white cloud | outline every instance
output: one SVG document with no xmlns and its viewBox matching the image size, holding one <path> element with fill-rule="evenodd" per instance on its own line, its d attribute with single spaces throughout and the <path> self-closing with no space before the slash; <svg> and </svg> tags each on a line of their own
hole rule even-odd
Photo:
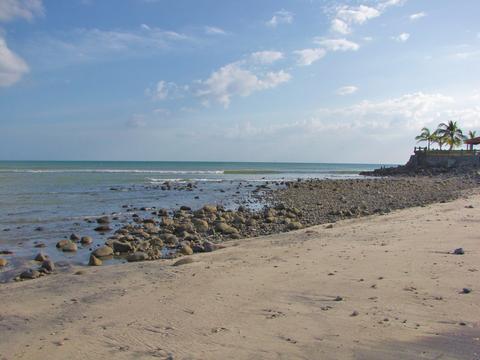
<svg viewBox="0 0 480 360">
<path fill-rule="evenodd" d="M 151 97 L 152 99 L 161 101 L 166 100 L 171 98 L 175 98 L 179 96 L 180 88 L 176 84 L 172 82 L 168 82 L 161 80 L 156 85 L 154 89 L 149 88 L 145 90 L 146 95 Z"/>
<path fill-rule="evenodd" d="M 145 56 L 160 51 L 181 46 L 186 43 L 190 44 L 192 39 L 186 35 L 173 31 L 168 31 L 143 24 L 134 30 L 124 30 L 78 29 L 53 35 L 40 35 L 32 37 L 28 45 L 31 55 L 38 57 L 44 66 L 49 67 L 73 63 L 95 61 L 115 58 L 119 55 L 133 57 Z"/>
<path fill-rule="evenodd" d="M 408 33 L 402 33 L 397 36 L 393 37 L 394 40 L 398 42 L 402 42 L 403 43 L 409 40 L 410 36 L 410 34 Z"/>
<path fill-rule="evenodd" d="M 410 15 L 409 18 L 409 19 L 413 21 L 418 20 L 422 18 L 427 16 L 425 12 L 418 12 L 420 13 L 415 13 Z"/>
<path fill-rule="evenodd" d="M 337 88 L 336 94 L 342 96 L 353 94 L 357 92 L 358 91 L 358 87 L 351 85 L 347 86 L 344 86 L 338 89 Z"/>
<path fill-rule="evenodd" d="M 343 38 L 335 39 L 314 38 L 315 43 L 324 47 L 328 50 L 331 51 L 356 51 L 361 47 L 356 43 Z"/>
<path fill-rule="evenodd" d="M 258 51 L 260 52 L 256 52 L 252 53 L 250 57 L 251 57 L 252 61 L 262 64 L 270 64 L 277 61 L 282 59 L 284 56 L 282 52 L 274 51 Z"/>
<path fill-rule="evenodd" d="M 266 25 L 270 27 L 276 27 L 281 24 L 290 24 L 292 23 L 294 18 L 294 14 L 290 12 L 283 9 L 282 10 L 275 12 L 273 16 L 270 20 L 266 22 Z"/>
<path fill-rule="evenodd" d="M 332 20 L 331 27 L 332 31 L 345 35 L 351 33 L 351 31 L 350 27 L 347 23 L 342 20 L 336 18 Z"/>
<path fill-rule="evenodd" d="M 0 35 L 0 86 L 7 87 L 12 85 L 19 81 L 24 74 L 28 73 L 29 68 L 25 61 L 8 48 L 7 44 L 5 39 Z"/>
<path fill-rule="evenodd" d="M 319 60 L 324 57 L 326 53 L 325 49 L 321 48 L 313 48 L 311 49 L 306 49 L 294 51 L 294 52 L 298 57 L 297 64 L 301 66 L 308 66 Z"/>
<path fill-rule="evenodd" d="M 210 26 L 206 26 L 204 29 L 206 34 L 211 35 L 226 35 L 227 33 L 223 29 L 216 27 Z"/>
<path fill-rule="evenodd" d="M 30 21 L 35 17 L 44 15 L 44 10 L 43 5 L 41 0 L 0 0 L 0 21 L 10 21 L 16 18 L 21 18 Z"/>
<path fill-rule="evenodd" d="M 331 31 L 345 35 L 351 33 L 353 25 L 361 25 L 370 20 L 378 17 L 389 7 L 403 4 L 405 0 L 388 0 L 378 2 L 376 6 L 358 5 L 360 6 L 342 5 L 336 7 L 333 18 L 331 21 Z"/>
<path fill-rule="evenodd" d="M 203 103 L 207 105 L 212 101 L 218 102 L 226 108 L 230 105 L 232 97 L 237 96 L 245 97 L 250 95 L 255 92 L 272 88 L 289 81 L 291 79 L 291 75 L 282 70 L 277 72 L 269 72 L 265 74 L 256 74 L 249 70 L 242 67 L 242 62 L 236 62 L 227 65 L 212 73 L 208 79 L 198 83 L 199 89 L 195 95 L 203 99 Z"/>
</svg>

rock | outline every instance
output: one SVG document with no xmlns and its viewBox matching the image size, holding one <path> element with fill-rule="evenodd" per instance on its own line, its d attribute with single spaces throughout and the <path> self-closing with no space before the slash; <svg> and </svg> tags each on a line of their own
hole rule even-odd
<svg viewBox="0 0 480 360">
<path fill-rule="evenodd" d="M 462 291 L 463 294 L 468 294 L 472 292 L 472 289 L 470 288 L 463 288 Z"/>
<path fill-rule="evenodd" d="M 193 252 L 192 248 L 188 245 L 183 245 L 180 250 L 180 252 L 184 255 L 192 255 L 193 253 Z"/>
<path fill-rule="evenodd" d="M 102 246 L 93 251 L 92 253 L 94 256 L 99 258 L 111 256 L 113 255 L 113 250 L 111 247 L 107 246 Z"/>
<path fill-rule="evenodd" d="M 49 272 L 53 272 L 55 270 L 55 266 L 53 262 L 53 261 L 47 259 L 42 262 L 41 268 L 48 271 Z"/>
<path fill-rule="evenodd" d="M 192 263 L 196 261 L 191 257 L 185 257 L 181 259 L 172 264 L 172 266 L 179 266 Z"/>
<path fill-rule="evenodd" d="M 209 225 L 207 221 L 200 219 L 194 218 L 192 221 L 193 224 L 198 232 L 207 232 L 209 228 Z"/>
<path fill-rule="evenodd" d="M 79 249 L 78 248 L 75 242 L 70 241 L 62 247 L 61 248 L 62 251 L 67 252 L 75 252 Z"/>
<path fill-rule="evenodd" d="M 178 242 L 178 237 L 172 234 L 164 234 L 163 237 L 164 242 L 167 244 L 172 245 L 176 245 Z"/>
<path fill-rule="evenodd" d="M 464 249 L 462 248 L 458 248 L 454 250 L 453 253 L 453 254 L 458 255 L 464 255 Z"/>
<path fill-rule="evenodd" d="M 238 232 L 238 230 L 224 222 L 219 222 L 215 224 L 215 230 L 221 233 L 226 234 L 233 234 Z"/>
<path fill-rule="evenodd" d="M 89 245 L 93 243 L 93 241 L 92 237 L 88 236 L 83 236 L 80 241 L 82 245 Z"/>
<path fill-rule="evenodd" d="M 5 267 L 8 263 L 7 259 L 4 258 L 0 258 L 0 267 Z"/>
<path fill-rule="evenodd" d="M 80 237 L 77 234 L 73 233 L 70 236 L 70 240 L 73 241 L 80 241 Z"/>
<path fill-rule="evenodd" d="M 35 231 L 44 231 L 44 227 L 40 226 L 38 227 L 37 228 L 36 226 Z"/>
<path fill-rule="evenodd" d="M 325 229 L 332 229 L 333 228 L 333 224 L 329 224 L 325 226 Z"/>
<path fill-rule="evenodd" d="M 35 261 L 42 262 L 48 259 L 48 258 L 45 254 L 41 253 L 38 253 L 34 259 Z"/>
<path fill-rule="evenodd" d="M 194 253 L 200 253 L 205 252 L 205 249 L 203 245 L 195 243 L 195 244 L 191 245 L 193 246 L 191 247 Z"/>
<path fill-rule="evenodd" d="M 205 212 L 210 213 L 216 213 L 217 211 L 218 210 L 216 205 L 207 205 L 203 206 L 204 213 Z"/>
<path fill-rule="evenodd" d="M 40 272 L 36 270 L 30 269 L 21 273 L 20 276 L 21 279 L 35 279 L 39 277 L 40 276 Z"/>
<path fill-rule="evenodd" d="M 108 232 L 112 230 L 109 225 L 104 224 L 106 225 L 101 225 L 95 228 L 94 230 L 98 232 Z"/>
<path fill-rule="evenodd" d="M 351 314 L 350 316 L 355 317 L 359 315 L 358 311 L 354 310 Z"/>
<path fill-rule="evenodd" d="M 142 252 L 139 251 L 129 255 L 127 258 L 128 263 L 129 262 L 132 262 L 145 261 L 149 259 L 148 255 L 146 253 Z"/>
<path fill-rule="evenodd" d="M 180 209 L 180 210 L 185 211 L 191 211 L 191 207 L 187 206 L 183 205 L 185 206 L 181 206 Z"/>
<path fill-rule="evenodd" d="M 112 244 L 114 252 L 125 253 L 133 251 L 133 246 L 129 243 L 124 242 L 116 240 L 115 239 Z"/>
<path fill-rule="evenodd" d="M 97 218 L 96 221 L 98 224 L 109 224 L 110 222 L 110 218 L 107 216 L 104 216 Z"/>
<path fill-rule="evenodd" d="M 93 266 L 101 266 L 102 264 L 102 260 L 98 258 L 92 254 L 90 256 L 88 265 Z"/>
<path fill-rule="evenodd" d="M 214 243 L 207 241 L 206 241 L 202 243 L 205 252 L 210 252 L 215 251 L 217 247 L 216 246 Z"/>
<path fill-rule="evenodd" d="M 292 221 L 294 222 L 289 223 L 287 227 L 289 231 L 290 230 L 298 230 L 303 228 L 303 226 L 300 222 L 296 221 Z"/>
<path fill-rule="evenodd" d="M 46 247 L 46 244 L 42 243 L 37 243 L 39 244 L 35 244 L 34 247 L 37 248 L 42 248 Z"/>
<path fill-rule="evenodd" d="M 334 301 L 343 301 L 343 298 L 340 296 L 336 296 L 334 299 Z"/>
<path fill-rule="evenodd" d="M 61 239 L 63 240 L 58 241 L 56 245 L 56 247 L 60 249 L 67 245 L 67 244 L 71 242 L 72 241 L 65 239 Z"/>
</svg>

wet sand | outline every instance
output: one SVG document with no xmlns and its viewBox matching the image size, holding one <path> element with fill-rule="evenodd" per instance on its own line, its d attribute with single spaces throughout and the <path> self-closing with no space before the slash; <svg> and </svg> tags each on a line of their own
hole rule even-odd
<svg viewBox="0 0 480 360">
<path fill-rule="evenodd" d="M 176 260 L 153 261 L 109 266 L 72 269 L 71 273 L 58 273 L 32 281 L 4 284 L 0 289 L 2 301 L 0 320 L 0 359 L 100 359 L 114 357 L 118 359 L 160 358 L 167 359 L 455 359 L 476 359 L 480 357 L 480 244 L 478 230 L 480 218 L 480 196 L 477 190 L 469 190 L 471 196 L 450 202 L 394 211 L 386 215 L 376 215 L 340 221 L 330 227 L 323 225 L 286 233 L 225 243 L 226 249 L 190 256 L 195 262 L 179 266 L 171 266 Z M 465 251 L 465 255 L 452 255 L 452 251 L 461 246 Z M 472 289 L 469 294 L 462 293 L 463 288 Z"/>
</svg>

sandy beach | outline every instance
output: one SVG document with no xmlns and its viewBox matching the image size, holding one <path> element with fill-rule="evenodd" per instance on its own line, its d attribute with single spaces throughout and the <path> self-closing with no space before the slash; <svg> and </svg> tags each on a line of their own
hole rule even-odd
<svg viewBox="0 0 480 360">
<path fill-rule="evenodd" d="M 0 359 L 100 359 L 104 358 L 131 359 L 145 358 L 186 359 L 473 359 L 480 358 L 480 319 L 479 264 L 480 246 L 477 223 L 480 219 L 480 194 L 470 189 L 470 195 L 451 202 L 395 211 L 387 215 L 377 215 L 338 222 L 332 228 L 322 225 L 293 232 L 226 243 L 226 249 L 192 256 L 193 263 L 172 267 L 172 261 L 156 261 L 101 267 L 73 269 L 71 273 L 56 274 L 32 281 L 5 284 L 1 287 L 2 307 L 0 318 Z M 465 251 L 465 255 L 452 255 L 452 251 L 461 246 Z M 463 288 L 472 289 L 469 294 L 462 293 Z"/>
</svg>

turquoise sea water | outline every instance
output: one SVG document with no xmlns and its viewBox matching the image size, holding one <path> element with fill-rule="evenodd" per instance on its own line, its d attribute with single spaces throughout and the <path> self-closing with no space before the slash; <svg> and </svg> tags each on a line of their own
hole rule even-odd
<svg viewBox="0 0 480 360">
<path fill-rule="evenodd" d="M 207 203 L 220 203 L 228 207 L 235 207 L 244 202 L 253 206 L 258 205 L 251 195 L 252 185 L 270 181 L 290 180 L 300 178 L 344 178 L 357 177 L 359 172 L 376 168 L 381 164 L 332 164 L 286 163 L 188 162 L 132 162 L 84 161 L 80 162 L 0 161 L 0 250 L 7 248 L 15 253 L 16 258 L 21 257 L 29 258 L 39 250 L 34 248 L 35 243 L 41 241 L 50 246 L 73 231 L 82 235 L 94 235 L 98 243 L 105 240 L 93 232 L 91 224 L 86 223 L 85 219 L 113 213 L 122 214 L 122 204 L 137 207 L 178 208 L 181 204 L 195 208 Z M 75 255 L 54 254 L 57 260 L 72 256 L 73 260 L 84 261 L 89 249 L 84 250 Z M 173 190 L 175 186 L 185 186 L 188 182 L 196 185 L 190 190 Z M 160 188 L 168 180 L 172 185 L 172 189 L 167 191 Z M 35 231 L 37 227 L 42 227 L 42 231 Z"/>
</svg>

